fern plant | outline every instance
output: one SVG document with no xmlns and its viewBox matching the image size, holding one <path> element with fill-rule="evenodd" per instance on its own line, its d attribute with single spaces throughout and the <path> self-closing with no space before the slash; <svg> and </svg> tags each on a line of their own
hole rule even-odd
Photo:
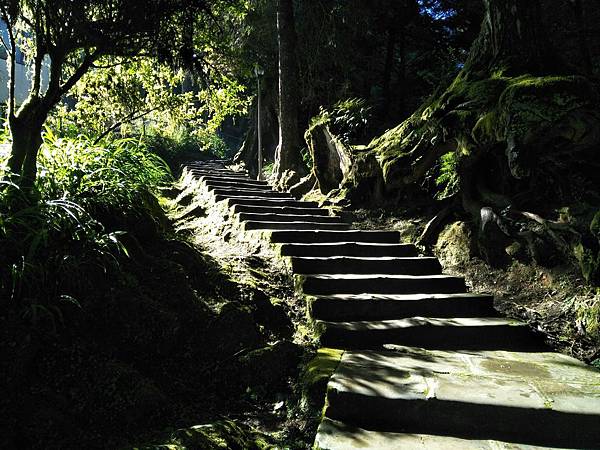
<svg viewBox="0 0 600 450">
<path fill-rule="evenodd" d="M 436 185 L 441 189 L 434 196 L 439 200 L 451 197 L 460 191 L 460 178 L 458 173 L 459 157 L 456 151 L 452 151 L 445 154 L 440 158 L 439 173 L 435 181 Z"/>
</svg>

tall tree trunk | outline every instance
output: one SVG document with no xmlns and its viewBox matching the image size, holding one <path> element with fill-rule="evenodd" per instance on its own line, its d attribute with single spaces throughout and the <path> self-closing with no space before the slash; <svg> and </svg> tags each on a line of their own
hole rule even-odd
<svg viewBox="0 0 600 450">
<path fill-rule="evenodd" d="M 591 76 L 593 75 L 593 66 L 589 46 L 587 40 L 587 34 L 585 22 L 585 14 L 582 0 L 569 0 L 573 10 L 577 27 L 577 36 L 579 47 L 581 54 L 583 67 L 586 75 Z"/>
<path fill-rule="evenodd" d="M 277 0 L 277 23 L 279 47 L 279 142 L 276 152 L 274 170 L 279 181 L 284 173 L 291 170 L 301 176 L 305 175 L 306 171 L 301 156 L 301 142 L 298 124 L 299 91 L 298 76 L 298 70 L 296 54 L 296 37 L 293 8 L 293 0 Z"/>
<path fill-rule="evenodd" d="M 485 5 L 485 13 L 481 31 L 471 50 L 464 69 L 481 75 L 485 77 L 495 72 L 501 72 L 505 75 L 529 73 L 536 75 L 550 73 L 562 68 L 562 64 L 550 45 L 541 22 L 541 8 L 539 0 L 483 0 Z"/>
<path fill-rule="evenodd" d="M 389 112 L 391 100 L 391 93 L 390 88 L 392 75 L 394 67 L 395 53 L 398 33 L 394 24 L 390 24 L 388 28 L 385 63 L 382 80 L 383 104 L 382 112 L 385 120 Z"/>
</svg>

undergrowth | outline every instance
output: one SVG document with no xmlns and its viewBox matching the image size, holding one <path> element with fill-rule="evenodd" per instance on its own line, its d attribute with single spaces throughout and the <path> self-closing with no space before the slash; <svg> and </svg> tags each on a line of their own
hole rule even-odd
<svg viewBox="0 0 600 450">
<path fill-rule="evenodd" d="M 4 312 L 7 308 L 16 309 L 23 318 L 35 324 L 46 322 L 54 329 L 62 317 L 62 308 L 64 304 L 79 305 L 78 295 L 91 289 L 99 276 L 118 269 L 119 257 L 127 252 L 121 238 L 124 234 L 115 218 L 129 216 L 139 218 L 149 213 L 153 206 L 150 190 L 170 179 L 170 172 L 165 162 L 149 151 L 143 142 L 130 139 L 107 140 L 95 146 L 92 139 L 84 136 L 74 138 L 60 137 L 51 130 L 46 129 L 40 151 L 38 175 L 34 193 L 24 193 L 17 185 L 3 180 L 0 185 L 0 240 L 3 250 L 0 256 L 0 307 Z"/>
</svg>

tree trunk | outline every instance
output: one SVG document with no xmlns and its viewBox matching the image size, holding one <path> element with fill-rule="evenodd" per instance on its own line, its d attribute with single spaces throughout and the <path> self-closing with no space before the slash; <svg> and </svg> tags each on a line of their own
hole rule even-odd
<svg viewBox="0 0 600 450">
<path fill-rule="evenodd" d="M 382 80 L 383 102 L 383 107 L 382 109 L 383 117 L 386 118 L 389 112 L 391 100 L 391 93 L 390 89 L 391 81 L 394 65 L 395 55 L 398 33 L 393 23 L 388 28 L 388 32 L 386 48 L 386 55 Z"/>
<path fill-rule="evenodd" d="M 582 0 L 571 0 L 571 5 L 574 12 L 577 29 L 577 37 L 581 54 L 583 67 L 586 75 L 591 76 L 593 75 L 593 65 L 587 38 L 587 34 L 585 22 L 585 14 Z"/>
<path fill-rule="evenodd" d="M 288 171 L 293 171 L 300 177 L 306 175 L 306 170 L 302 161 L 301 152 L 301 142 L 298 124 L 299 95 L 298 90 L 298 70 L 296 54 L 296 37 L 293 8 L 293 0 L 277 0 L 277 23 L 279 47 L 279 143 L 276 151 L 274 171 L 278 180 L 282 179 L 283 174 Z"/>
<path fill-rule="evenodd" d="M 9 118 L 9 123 L 12 139 L 12 144 L 9 159 L 7 164 L 12 176 L 16 176 L 17 183 L 24 189 L 31 189 L 34 185 L 37 173 L 37 156 L 42 143 L 42 130 L 49 111 L 39 99 L 33 98 L 20 109 L 17 116 Z"/>
<path fill-rule="evenodd" d="M 484 0 L 485 12 L 481 32 L 472 47 L 464 69 L 486 76 L 498 72 L 507 76 L 526 73 L 537 75 L 550 73 L 562 68 L 562 64 L 551 47 L 541 21 L 541 8 L 539 0 Z"/>
</svg>

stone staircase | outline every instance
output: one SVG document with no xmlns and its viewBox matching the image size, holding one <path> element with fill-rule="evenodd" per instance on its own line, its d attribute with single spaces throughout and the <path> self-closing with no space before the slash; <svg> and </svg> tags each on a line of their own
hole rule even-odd
<svg viewBox="0 0 600 450">
<path fill-rule="evenodd" d="M 245 229 L 267 231 L 271 242 L 279 247 L 282 256 L 289 257 L 298 287 L 304 292 L 321 346 L 339 349 L 341 357 L 328 383 L 323 418 L 316 437 L 315 448 L 325 450 L 360 449 L 479 449 L 600 448 L 600 372 L 570 357 L 549 351 L 525 324 L 499 316 L 494 309 L 492 296 L 468 293 L 463 278 L 443 274 L 439 261 L 430 257 L 419 257 L 414 245 L 401 244 L 398 232 L 354 230 L 340 218 L 331 216 L 314 202 L 298 201 L 287 193 L 275 192 L 264 182 L 249 179 L 244 173 L 228 170 L 220 161 L 189 164 L 188 169 L 201 180 L 217 202 L 226 201 Z"/>
</svg>

